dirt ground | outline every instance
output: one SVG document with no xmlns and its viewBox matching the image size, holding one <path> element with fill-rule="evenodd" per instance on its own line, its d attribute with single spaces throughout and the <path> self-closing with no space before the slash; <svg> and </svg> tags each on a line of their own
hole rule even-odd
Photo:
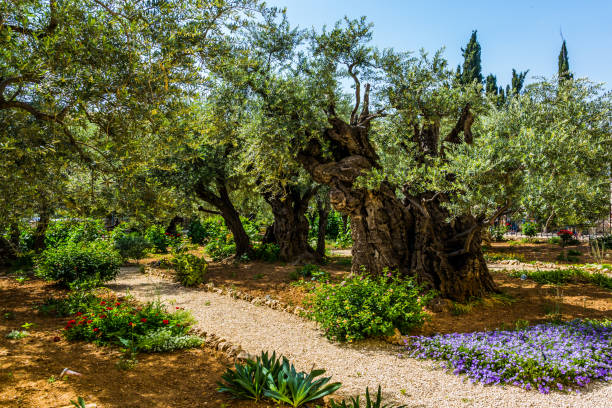
<svg viewBox="0 0 612 408">
<path fill-rule="evenodd" d="M 245 401 L 235 401 L 216 391 L 216 383 L 225 369 L 231 362 L 215 351 L 208 349 L 195 349 L 163 354 L 140 354 L 135 368 L 125 371 L 115 367 L 120 355 L 116 349 L 105 348 L 82 342 L 69 342 L 61 337 L 61 329 L 67 319 L 45 316 L 35 311 L 34 307 L 47 297 L 62 292 L 49 284 L 35 279 L 19 285 L 13 277 L 0 277 L 0 407 L 39 408 L 51 408 L 67 406 L 80 395 L 88 403 L 96 403 L 99 408 L 154 407 L 235 407 L 255 408 L 272 407 L 272 404 L 257 404 Z M 20 340 L 8 340 L 5 336 L 9 331 L 19 329 L 24 322 L 34 323 L 29 336 Z M 58 378 L 64 367 L 79 372 L 82 376 L 71 376 L 62 381 Z"/>
</svg>

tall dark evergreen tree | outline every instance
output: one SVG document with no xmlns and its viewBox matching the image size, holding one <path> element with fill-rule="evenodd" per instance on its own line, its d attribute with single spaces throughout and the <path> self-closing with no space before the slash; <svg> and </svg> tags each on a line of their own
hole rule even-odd
<svg viewBox="0 0 612 408">
<path fill-rule="evenodd" d="M 512 69 L 512 78 L 511 82 L 512 88 L 512 92 L 515 94 L 520 94 L 521 91 L 523 87 L 526 76 L 529 71 L 529 70 L 521 72 L 518 72 L 514 69 Z"/>
<path fill-rule="evenodd" d="M 462 54 L 464 58 L 463 67 L 461 77 L 461 82 L 464 84 L 469 84 L 475 81 L 482 84 L 483 80 L 481 62 L 481 47 L 477 39 L 477 31 L 474 30 L 465 49 L 462 47 Z"/>
<path fill-rule="evenodd" d="M 492 74 L 490 74 L 486 77 L 485 84 L 485 90 L 487 94 L 494 95 L 498 95 L 499 91 L 497 84 L 496 76 Z"/>
<path fill-rule="evenodd" d="M 564 39 L 562 45 L 558 59 L 558 76 L 560 81 L 574 78 L 570 71 L 569 66 L 568 54 L 565 40 Z"/>
</svg>

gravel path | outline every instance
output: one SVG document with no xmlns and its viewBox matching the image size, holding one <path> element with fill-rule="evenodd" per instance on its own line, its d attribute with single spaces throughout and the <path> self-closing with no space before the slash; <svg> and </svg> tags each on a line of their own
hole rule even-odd
<svg viewBox="0 0 612 408">
<path fill-rule="evenodd" d="M 388 398 L 411 407 L 574 407 L 612 407 L 612 385 L 595 385 L 591 390 L 580 395 L 554 393 L 543 395 L 533 391 L 527 392 L 515 387 L 472 385 L 461 377 L 449 374 L 435 368 L 432 362 L 400 358 L 401 348 L 377 341 L 364 342 L 357 345 L 346 345 L 333 343 L 324 338 L 313 322 L 306 321 L 294 315 L 213 293 L 195 289 L 189 289 L 160 278 L 143 275 L 134 268 L 124 268 L 121 274 L 109 287 L 117 292 L 124 294 L 127 290 L 138 299 L 170 301 L 192 312 L 198 322 L 197 326 L 208 333 L 213 333 L 237 345 L 252 354 L 258 354 L 262 350 L 273 350 L 287 357 L 301 370 L 309 370 L 313 365 L 327 370 L 327 374 L 333 376 L 333 380 L 342 382 L 341 395 L 352 395 L 363 393 L 366 387 L 375 388 L 380 384 Z"/>
</svg>

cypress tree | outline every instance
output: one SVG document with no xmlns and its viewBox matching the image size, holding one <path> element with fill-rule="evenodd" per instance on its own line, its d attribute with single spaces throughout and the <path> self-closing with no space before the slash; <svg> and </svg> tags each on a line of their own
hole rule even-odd
<svg viewBox="0 0 612 408">
<path fill-rule="evenodd" d="M 490 74 L 486 77 L 485 84 L 485 90 L 487 94 L 494 95 L 498 95 L 499 91 L 498 86 L 497 88 L 496 76 L 492 74 Z"/>
<path fill-rule="evenodd" d="M 512 69 L 512 78 L 511 82 L 512 88 L 512 92 L 515 94 L 519 94 L 521 91 L 523 87 L 525 78 L 529 70 L 522 72 L 518 72 L 514 69 Z"/>
<path fill-rule="evenodd" d="M 482 85 L 483 80 L 481 64 L 481 47 L 477 40 L 477 31 L 474 30 L 466 47 L 461 49 L 464 60 L 461 78 L 461 83 L 466 85 L 476 81 Z"/>
<path fill-rule="evenodd" d="M 569 69 L 569 65 L 568 54 L 565 39 L 563 41 L 560 53 L 558 57 L 558 75 L 559 81 L 561 81 L 574 78 Z"/>
</svg>

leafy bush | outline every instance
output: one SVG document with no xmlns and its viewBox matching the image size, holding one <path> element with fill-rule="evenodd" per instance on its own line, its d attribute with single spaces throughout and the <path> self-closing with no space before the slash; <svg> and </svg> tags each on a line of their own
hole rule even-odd
<svg viewBox="0 0 612 408">
<path fill-rule="evenodd" d="M 548 243 L 555 245 L 560 245 L 562 241 L 560 237 L 556 236 L 557 237 L 552 237 L 548 239 Z"/>
<path fill-rule="evenodd" d="M 222 392 L 227 392 L 240 399 L 250 399 L 258 401 L 266 397 L 278 403 L 284 402 L 294 407 L 298 407 L 315 400 L 319 399 L 336 391 L 342 385 L 338 383 L 328 384 L 330 377 L 314 380 L 326 371 L 324 370 L 314 370 L 307 374 L 303 372 L 297 372 L 292 364 L 285 358 L 277 358 L 274 352 L 270 358 L 265 351 L 256 361 L 248 360 L 243 364 L 236 363 L 234 369 L 228 369 L 223 375 L 218 390 Z"/>
<path fill-rule="evenodd" d="M 494 331 L 471 333 L 439 335 L 431 337 L 418 336 L 412 338 L 408 345 L 410 356 L 423 359 L 427 358 L 444 361 L 447 369 L 458 375 L 464 373 L 471 379 L 486 384 L 506 384 L 518 386 L 528 390 L 534 388 L 545 394 L 554 389 L 570 391 L 574 388 L 585 386 L 594 380 L 609 381 L 612 374 L 609 358 L 612 352 L 612 327 L 606 323 L 576 320 L 571 322 L 556 324 L 543 324 L 512 331 Z"/>
<path fill-rule="evenodd" d="M 96 282 L 88 281 L 83 282 L 78 282 L 70 284 L 69 286 L 71 290 L 67 296 L 62 298 L 58 298 L 52 297 L 48 298 L 40 305 L 36 308 L 43 314 L 53 314 L 59 317 L 63 317 L 71 315 L 83 310 L 87 310 L 96 305 L 99 301 L 94 291 Z"/>
<path fill-rule="evenodd" d="M 563 247 L 570 245 L 576 245 L 580 243 L 575 237 L 574 233 L 571 230 L 563 229 L 559 231 L 558 230 L 557 234 L 561 240 L 560 245 Z"/>
<path fill-rule="evenodd" d="M 168 245 L 170 244 L 168 235 L 166 235 L 165 231 L 165 227 L 158 225 L 152 225 L 146 229 L 144 238 L 152 245 L 156 252 L 161 253 L 166 253 Z"/>
<path fill-rule="evenodd" d="M 137 232 L 133 232 L 129 233 L 118 233 L 113 235 L 114 248 L 116 249 L 124 260 L 133 259 L 138 260 L 146 256 L 147 252 L 151 249 L 151 244 L 141 235 Z"/>
<path fill-rule="evenodd" d="M 405 334 L 413 328 L 421 326 L 424 322 L 426 315 L 423 309 L 425 304 L 431 299 L 432 293 L 421 295 L 422 288 L 411 278 L 395 276 L 388 272 L 386 276 L 355 276 L 346 280 L 339 284 L 323 284 L 315 289 L 314 296 L 310 301 L 313 310 L 310 316 L 320 324 L 328 338 L 343 341 L 351 341 L 365 338 L 392 334 L 395 327 Z"/>
<path fill-rule="evenodd" d="M 490 227 L 490 232 L 492 237 L 494 241 L 499 242 L 504 240 L 504 236 L 508 231 L 508 227 L 505 225 L 500 223 L 500 224 L 493 226 Z"/>
<path fill-rule="evenodd" d="M 192 220 L 188 227 L 188 236 L 193 244 L 199 245 L 203 244 L 208 236 L 207 231 L 203 224 L 198 220 Z"/>
<path fill-rule="evenodd" d="M 236 253 L 236 248 L 234 240 L 232 235 L 228 233 L 227 235 L 213 239 L 205 246 L 205 250 L 211 257 L 214 261 L 218 261 L 227 258 L 231 256 Z"/>
<path fill-rule="evenodd" d="M 176 273 L 177 280 L 185 286 L 194 286 L 203 283 L 208 266 L 208 264 L 204 258 L 200 258 L 191 254 L 178 254 L 173 257 L 171 261 Z"/>
<path fill-rule="evenodd" d="M 492 252 L 490 253 L 484 253 L 484 257 L 487 262 L 497 262 L 503 260 L 517 260 L 521 262 L 525 262 L 526 260 L 524 254 L 514 253 L 498 253 Z"/>
<path fill-rule="evenodd" d="M 582 255 L 581 251 L 575 249 L 571 249 L 567 251 L 568 256 L 572 256 L 576 257 L 578 256 L 582 256 Z"/>
<path fill-rule="evenodd" d="M 396 406 L 386 404 L 382 406 L 381 388 L 379 384 L 377 395 L 375 400 L 371 398 L 369 392 L 369 388 L 366 388 L 365 401 L 364 399 L 365 407 L 363 408 L 408 408 L 404 405 Z M 344 400 L 340 404 L 332 400 L 331 403 L 330 408 L 362 408 L 359 396 L 355 397 L 351 397 L 349 404 Z"/>
<path fill-rule="evenodd" d="M 538 230 L 537 225 L 536 223 L 532 222 L 526 222 L 521 227 L 523 234 L 529 237 L 533 237 L 536 236 Z"/>
<path fill-rule="evenodd" d="M 124 345 L 125 339 L 133 339 L 137 349 L 142 337 L 149 342 L 143 344 L 142 348 L 149 347 L 151 352 L 154 345 L 161 348 L 163 343 L 156 343 L 151 335 L 161 329 L 167 330 L 174 337 L 182 337 L 186 336 L 193 321 L 192 317 L 186 312 L 182 310 L 177 310 L 173 313 L 166 312 L 164 305 L 158 302 L 148 303 L 142 307 L 124 302 L 105 300 L 98 297 L 96 304 L 90 305 L 81 311 L 77 312 L 64 328 L 64 335 L 69 340 L 83 340 L 104 345 Z M 158 336 L 162 338 L 166 334 Z"/>
<path fill-rule="evenodd" d="M 175 254 L 180 254 L 184 253 L 189 250 L 191 243 L 188 237 L 180 234 L 173 234 L 175 235 L 166 234 L 169 238 L 170 253 Z"/>
<path fill-rule="evenodd" d="M 275 262 L 279 259 L 280 248 L 277 244 L 269 243 L 266 244 L 255 244 L 253 248 L 255 260 L 256 259 L 262 260 L 268 262 Z"/>
<path fill-rule="evenodd" d="M 70 243 L 92 242 L 101 238 L 106 232 L 103 222 L 100 220 L 87 219 L 82 221 L 67 220 L 61 221 L 52 221 L 49 225 L 45 235 L 45 245 L 48 247 L 55 247 Z"/>
<path fill-rule="evenodd" d="M 121 257 L 108 242 L 97 241 L 80 243 L 69 242 L 62 246 L 45 249 L 37 259 L 36 264 L 37 274 L 42 277 L 57 281 L 64 285 L 78 281 L 95 280 L 102 282 L 114 279 L 118 273 L 121 262 Z"/>
</svg>

